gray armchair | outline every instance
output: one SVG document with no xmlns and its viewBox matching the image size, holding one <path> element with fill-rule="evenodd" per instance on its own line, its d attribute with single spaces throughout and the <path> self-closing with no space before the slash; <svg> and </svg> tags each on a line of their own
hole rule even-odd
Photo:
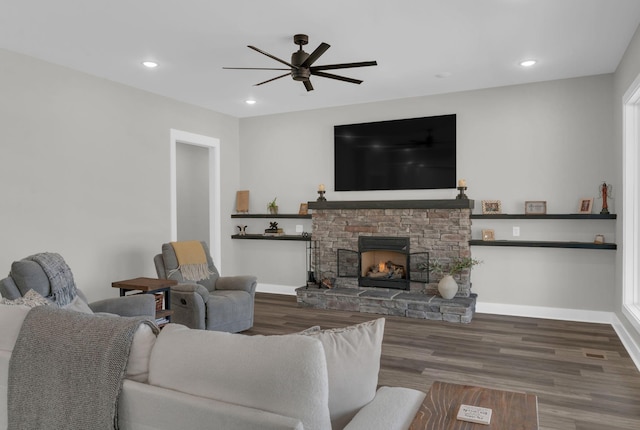
<svg viewBox="0 0 640 430">
<path fill-rule="evenodd" d="M 176 286 L 171 287 L 171 309 L 173 313 L 171 321 L 191 328 L 230 332 L 234 333 L 247 330 L 253 326 L 255 289 L 257 284 L 256 276 L 241 276 L 221 277 L 214 264 L 210 255 L 209 248 L 205 242 L 201 242 L 204 249 L 210 274 L 208 278 L 196 282 L 185 279 L 178 268 L 178 261 L 173 246 L 169 243 L 162 244 L 162 253 L 155 256 L 154 261 L 158 277 L 162 279 L 175 279 L 180 283 Z"/>
<path fill-rule="evenodd" d="M 10 275 L 0 281 L 0 294 L 4 299 L 15 300 L 25 295 L 29 290 L 33 290 L 43 296 L 52 297 L 52 289 L 48 276 L 40 265 L 35 261 L 28 259 L 23 259 L 12 263 Z M 106 299 L 95 302 L 89 303 L 81 289 L 76 290 L 77 297 L 82 303 L 73 303 L 69 309 L 80 309 L 86 306 L 95 313 L 105 312 L 127 317 L 138 316 L 146 316 L 155 317 L 155 300 L 153 295 L 136 295 Z"/>
</svg>

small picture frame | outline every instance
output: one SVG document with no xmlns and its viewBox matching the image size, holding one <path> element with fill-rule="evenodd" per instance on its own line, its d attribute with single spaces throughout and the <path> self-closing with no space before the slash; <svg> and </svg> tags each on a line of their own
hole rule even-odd
<svg viewBox="0 0 640 430">
<path fill-rule="evenodd" d="M 500 214 L 502 213 L 501 202 L 500 200 L 482 200 L 482 213 L 485 214 Z"/>
<path fill-rule="evenodd" d="M 582 198 L 584 199 L 580 199 L 580 202 L 578 208 L 578 213 L 581 214 L 590 214 L 592 211 L 593 203 L 594 199 L 592 198 Z"/>
<path fill-rule="evenodd" d="M 525 201 L 525 215 L 543 215 L 547 213 L 547 201 Z"/>
<path fill-rule="evenodd" d="M 482 232 L 482 240 L 485 241 L 494 241 L 495 239 L 495 233 L 493 229 L 483 229 Z"/>
<path fill-rule="evenodd" d="M 301 203 L 300 206 L 299 211 L 299 215 L 308 215 L 308 203 Z"/>
<path fill-rule="evenodd" d="M 236 213 L 249 213 L 249 190 L 240 190 L 242 191 L 237 191 L 236 196 Z"/>
</svg>

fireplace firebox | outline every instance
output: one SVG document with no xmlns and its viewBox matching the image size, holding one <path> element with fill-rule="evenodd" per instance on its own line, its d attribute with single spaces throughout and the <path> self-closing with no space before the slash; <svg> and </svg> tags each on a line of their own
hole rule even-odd
<svg viewBox="0 0 640 430">
<path fill-rule="evenodd" d="M 359 257 L 358 276 L 358 284 L 363 287 L 376 287 L 409 290 L 410 286 L 409 281 L 410 256 L 409 243 L 409 237 L 385 237 L 359 236 L 358 241 L 358 253 Z"/>
</svg>

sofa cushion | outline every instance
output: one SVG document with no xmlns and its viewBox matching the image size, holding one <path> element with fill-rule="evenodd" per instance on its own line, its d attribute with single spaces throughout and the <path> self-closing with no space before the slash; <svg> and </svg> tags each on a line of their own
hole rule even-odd
<svg viewBox="0 0 640 430">
<path fill-rule="evenodd" d="M 375 320 L 343 328 L 317 331 L 313 329 L 304 335 L 317 338 L 322 342 L 326 356 L 329 382 L 329 408 L 333 430 L 344 428 L 361 408 L 373 400 L 376 393 L 385 320 L 385 318 Z"/>
<path fill-rule="evenodd" d="M 303 424 L 305 430 L 322 430 L 330 428 L 326 359 L 320 341 L 310 337 L 294 335 L 276 336 L 255 336 L 189 329 L 177 324 L 169 324 L 163 328 L 151 353 L 149 380 L 150 384 L 194 395 L 258 409 L 299 419 Z"/>
<path fill-rule="evenodd" d="M 150 354 L 156 339 L 156 335 L 148 324 L 141 324 L 134 334 L 126 367 L 125 374 L 126 378 L 141 382 L 146 382 L 148 378 Z M 0 351 L 12 352 L 24 320 L 31 308 L 24 305 L 8 305 L 0 302 L 0 338 Z"/>
<path fill-rule="evenodd" d="M 30 260 L 20 260 L 12 263 L 10 275 L 14 280 L 23 297 L 31 288 L 46 298 L 51 294 L 50 284 L 47 276 L 43 269 L 37 262 Z"/>
<path fill-rule="evenodd" d="M 148 382 L 149 364 L 151 352 L 156 341 L 156 335 L 148 324 L 140 324 L 134 335 L 131 346 L 125 372 L 125 378 L 140 382 Z"/>
<path fill-rule="evenodd" d="M 53 305 L 53 303 L 48 300 L 37 292 L 33 290 L 29 290 L 25 295 L 14 300 L 4 299 L 6 298 L 0 298 L 0 304 L 11 306 L 23 306 L 28 308 L 32 308 L 38 306 L 44 306 Z"/>
<path fill-rule="evenodd" d="M 0 304 L 0 327 L 3 327 L 0 331 L 0 350 L 8 352 L 12 352 L 23 322 L 30 309 L 25 306 L 15 306 Z"/>
<path fill-rule="evenodd" d="M 74 311 L 88 314 L 92 314 L 94 313 L 89 306 L 85 300 L 78 294 L 72 301 L 72 302 L 68 304 L 61 307 L 61 308 Z"/>
</svg>

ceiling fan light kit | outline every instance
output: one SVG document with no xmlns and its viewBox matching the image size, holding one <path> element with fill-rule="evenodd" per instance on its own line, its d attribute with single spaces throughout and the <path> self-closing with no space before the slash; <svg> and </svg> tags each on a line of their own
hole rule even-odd
<svg viewBox="0 0 640 430">
<path fill-rule="evenodd" d="M 257 86 L 262 85 L 287 76 L 291 76 L 295 81 L 299 81 L 303 83 L 307 91 L 314 90 L 310 80 L 311 75 L 357 84 L 361 83 L 364 81 L 356 79 L 325 72 L 327 70 L 331 70 L 351 68 L 373 66 L 377 65 L 377 61 L 370 61 L 316 66 L 312 66 L 331 46 L 323 42 L 310 54 L 303 50 L 303 46 L 308 44 L 308 36 L 304 34 L 295 34 L 293 38 L 294 43 L 299 46 L 299 50 L 292 54 L 290 63 L 281 59 L 254 46 L 248 45 L 248 47 L 282 64 L 288 66 L 288 68 L 253 68 L 223 67 L 223 69 L 248 70 L 280 70 L 288 72 L 274 78 L 255 84 Z"/>
</svg>

